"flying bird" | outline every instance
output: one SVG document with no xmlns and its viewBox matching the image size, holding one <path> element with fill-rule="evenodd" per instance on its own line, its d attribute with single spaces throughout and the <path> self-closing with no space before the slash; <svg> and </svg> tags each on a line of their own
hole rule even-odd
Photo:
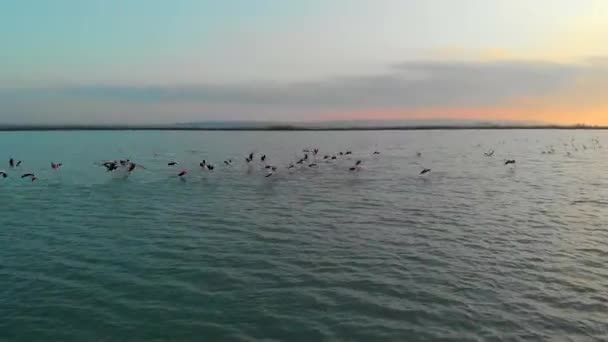
<svg viewBox="0 0 608 342">
<path fill-rule="evenodd" d="M 420 172 L 420 176 L 421 175 L 431 172 L 431 169 L 430 168 L 426 168 L 424 169 Z"/>
<path fill-rule="evenodd" d="M 116 170 L 118 167 L 117 162 L 115 161 L 107 161 L 103 163 L 102 162 L 102 166 L 106 167 L 106 171 L 108 172 Z"/>
<path fill-rule="evenodd" d="M 32 173 L 26 173 L 22 175 L 21 178 L 30 178 L 33 183 L 36 179 L 37 179 L 35 175 Z"/>
<path fill-rule="evenodd" d="M 358 171 L 360 168 L 360 164 L 361 166 L 362 162 L 361 160 L 357 160 L 354 166 L 349 168 L 349 171 Z"/>
<path fill-rule="evenodd" d="M 266 178 L 271 177 L 277 169 L 276 167 L 272 166 L 269 169 L 269 171 L 265 177 Z"/>
</svg>

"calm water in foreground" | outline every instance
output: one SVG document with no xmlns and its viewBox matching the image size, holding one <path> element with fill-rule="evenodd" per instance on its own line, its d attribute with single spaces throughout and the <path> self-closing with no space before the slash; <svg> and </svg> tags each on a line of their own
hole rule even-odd
<svg viewBox="0 0 608 342">
<path fill-rule="evenodd" d="M 0 182 L 0 340 L 47 341 L 137 340 L 142 341 L 362 341 L 608 340 L 608 131 L 429 131 L 403 132 L 16 132 L 0 134 L 0 157 L 5 167 L 10 156 L 24 161 L 19 170 L 9 170 L 10 177 Z M 352 149 L 352 157 L 289 172 L 283 167 L 300 156 L 303 147 L 319 146 L 321 155 Z M 103 159 L 129 158 L 145 166 L 126 179 L 108 173 L 93 163 Z M 279 171 L 268 179 L 258 166 L 249 173 L 243 158 L 250 152 L 265 153 Z M 214 173 L 200 172 L 198 164 L 203 158 L 217 164 Z M 40 179 L 34 183 L 17 178 L 24 171 L 34 171 Z M 360 173 L 347 170 L 358 158 L 364 161 Z M 50 170 L 50 161 L 62 161 L 65 167 L 57 173 Z M 191 170 L 186 182 L 174 175 L 183 168 Z M 228 169 L 220 165 L 225 158 L 233 158 L 235 166 Z M 506 158 L 518 160 L 515 168 L 503 166 Z M 166 166 L 171 159 L 181 162 L 177 169 Z M 423 167 L 433 168 L 426 177 L 418 174 Z M 483 156 L 490 149 L 497 150 L 493 157 Z M 541 154 L 553 146 L 555 154 Z M 597 136 L 602 148 L 591 141 Z"/>
</svg>

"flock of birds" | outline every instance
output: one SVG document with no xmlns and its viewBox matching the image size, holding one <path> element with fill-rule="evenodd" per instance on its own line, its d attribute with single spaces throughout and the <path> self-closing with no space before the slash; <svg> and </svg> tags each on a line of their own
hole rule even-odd
<svg viewBox="0 0 608 342">
<path fill-rule="evenodd" d="M 331 162 L 341 158 L 352 155 L 352 151 L 349 150 L 335 154 L 319 155 L 319 148 L 303 149 L 303 156 L 296 161 L 288 164 L 285 169 L 289 170 L 300 167 L 316 168 L 319 161 Z M 106 172 L 111 172 L 123 170 L 126 177 L 138 168 L 146 169 L 145 167 L 128 159 L 120 159 L 118 160 L 109 160 L 96 163 L 97 165 L 105 168 Z M 571 157 L 573 151 L 592 149 L 602 149 L 599 138 L 592 138 L 590 146 L 584 145 L 576 145 L 573 137 L 569 143 L 563 143 L 566 150 L 566 156 Z M 266 154 L 259 154 L 259 161 L 262 169 L 266 171 L 265 177 L 272 177 L 279 169 L 278 167 L 269 163 Z M 199 164 L 201 170 L 208 171 L 213 171 L 216 167 L 206 160 L 202 160 Z M 352 166 L 348 167 L 348 171 L 353 172 L 357 172 L 361 170 L 363 160 L 357 159 Z M 252 152 L 245 157 L 245 161 L 250 168 L 254 167 L 254 163 L 257 156 Z M 17 169 L 22 165 L 22 161 L 10 158 L 8 162 L 10 169 Z M 20 174 L 21 179 L 29 179 L 32 183 L 38 179 L 35 174 L 31 172 Z M 184 181 L 189 173 L 189 169 L 182 169 L 174 174 L 180 179 Z M 556 150 L 554 146 L 550 145 L 540 153 L 545 154 L 555 154 Z M 61 163 L 51 162 L 51 170 L 58 170 L 64 165 Z M 223 165 L 228 168 L 234 165 L 232 159 L 227 159 L 223 161 Z M 516 163 L 516 159 L 506 159 L 503 164 L 514 166 Z M 419 174 L 424 175 L 432 172 L 431 168 L 422 168 Z M 494 149 L 484 152 L 485 157 L 493 157 L 495 153 Z M 5 170 L 0 170 L 0 177 L 7 178 L 10 174 Z M 179 165 L 178 161 L 171 161 L 166 164 L 171 168 Z M 417 157 L 422 157 L 422 152 L 416 152 Z M 374 151 L 372 155 L 379 155 L 380 151 Z M 475 147 L 481 147 L 480 144 Z"/>
<path fill-rule="evenodd" d="M 21 175 L 22 180 L 23 179 L 29 179 L 33 182 L 37 180 L 37 178 L 34 173 L 25 173 Z M 19 160 L 20 161 L 16 161 L 12 158 L 10 158 L 9 161 L 9 167 L 12 168 L 17 168 L 21 165 L 23 161 Z M 58 169 L 63 165 L 60 163 L 56 163 L 52 162 L 51 165 L 52 169 Z M 8 176 L 8 172 L 4 170 L 0 170 L 0 177 L 5 178 L 9 177 Z"/>
<path fill-rule="evenodd" d="M 310 168 L 318 167 L 317 161 L 320 160 L 318 147 L 313 149 L 303 149 L 303 157 L 294 162 L 289 164 L 286 169 L 291 170 L 301 165 Z M 144 167 L 127 160 L 120 160 L 106 161 L 99 164 L 105 167 L 108 173 L 121 168 L 126 168 L 128 173 L 132 172 L 137 167 Z M 259 154 L 259 161 L 266 172 L 265 177 L 270 177 L 274 175 L 279 168 L 269 163 L 266 154 Z M 348 156 L 352 155 L 352 151 L 347 151 L 332 155 L 324 155 L 321 159 L 327 162 L 337 159 L 342 156 Z M 213 171 L 216 167 L 206 160 L 202 160 L 199 164 L 201 170 L 208 171 Z M 245 161 L 249 167 L 253 165 L 257 156 L 252 152 L 245 157 Z M 176 174 L 180 179 L 184 180 L 189 173 L 189 169 L 182 169 Z M 350 171 L 359 171 L 363 161 L 358 159 L 353 166 L 348 169 Z M 227 159 L 223 161 L 223 165 L 228 168 L 232 167 L 234 164 L 232 159 Z M 171 161 L 167 163 L 167 167 L 174 167 L 180 164 L 176 161 Z M 373 155 L 378 155 L 381 153 L 374 150 Z"/>
<path fill-rule="evenodd" d="M 352 155 L 352 151 L 339 152 L 333 155 L 325 155 L 321 158 L 319 155 L 319 148 L 313 149 L 303 149 L 303 158 L 301 158 L 285 167 L 289 170 L 293 169 L 301 165 L 303 167 L 314 168 L 318 166 L 317 161 L 322 160 L 329 162 L 339 159 L 340 157 Z M 122 172 L 127 177 L 138 168 L 146 169 L 143 165 L 134 162 L 129 159 L 119 159 L 98 162 L 94 164 L 105 168 L 106 172 L 124 171 Z M 271 177 L 280 169 L 277 166 L 270 164 L 265 154 L 260 154 L 257 156 L 252 152 L 245 157 L 245 162 L 252 168 L 255 161 L 259 156 L 259 161 L 266 173 L 265 177 Z M 208 171 L 213 171 L 216 167 L 211 163 L 206 160 L 202 160 L 199 164 L 201 170 Z M 21 166 L 22 162 L 14 159 L 10 157 L 8 165 L 11 170 L 17 169 Z M 352 166 L 347 169 L 352 172 L 360 171 L 363 161 L 357 159 Z M 38 179 L 35 174 L 31 172 L 20 174 L 21 179 L 28 179 L 33 182 Z M 186 176 L 190 173 L 188 169 L 181 169 L 174 174 L 182 180 L 186 180 Z M 51 162 L 51 170 L 58 170 L 64 165 L 61 163 Z M 223 165 L 228 168 L 232 167 L 234 164 L 232 159 L 227 159 L 223 161 Z M 5 170 L 0 170 L 0 177 L 5 178 L 9 177 L 9 172 Z M 167 167 L 176 167 L 180 163 L 176 161 L 168 161 Z M 427 173 L 431 169 L 424 169 L 421 174 Z M 374 151 L 372 155 L 379 155 L 380 151 Z M 416 154 L 420 157 L 421 153 Z"/>
</svg>

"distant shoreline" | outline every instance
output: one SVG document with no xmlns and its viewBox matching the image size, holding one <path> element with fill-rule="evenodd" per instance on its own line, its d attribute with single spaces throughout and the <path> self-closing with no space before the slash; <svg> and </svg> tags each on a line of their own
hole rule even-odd
<svg viewBox="0 0 608 342">
<path fill-rule="evenodd" d="M 282 125 L 262 127 L 204 127 L 170 126 L 147 126 L 143 125 L 131 126 L 102 126 L 98 125 L 86 126 L 73 125 L 59 126 L 15 126 L 0 126 L 0 132 L 39 131 L 405 131 L 428 130 L 608 130 L 608 126 L 571 126 L 549 125 L 528 125 L 524 126 L 512 125 L 490 126 L 476 126 L 432 125 L 406 126 L 380 126 L 358 127 L 306 127 Z"/>
</svg>

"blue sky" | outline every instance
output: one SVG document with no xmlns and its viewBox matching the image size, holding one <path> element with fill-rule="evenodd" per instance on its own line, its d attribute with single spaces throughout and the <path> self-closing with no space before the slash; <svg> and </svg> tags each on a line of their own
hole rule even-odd
<svg viewBox="0 0 608 342">
<path fill-rule="evenodd" d="M 604 1 L 528 0 L 351 0 L 317 1 L 238 0 L 224 1 L 186 0 L 167 1 L 153 0 L 7 0 L 0 13 L 0 101 L 0 122 L 12 123 L 117 122 L 165 122 L 203 120 L 317 120 L 341 118 L 473 118 L 462 113 L 474 113 L 475 118 L 568 122 L 576 119 L 562 114 L 584 101 L 579 98 L 557 104 L 551 98 L 561 97 L 568 87 L 578 87 L 582 80 L 596 89 L 606 68 L 600 57 L 606 55 L 608 5 Z M 606 103 L 596 98 L 585 99 L 585 121 L 599 123 Z M 457 84 L 461 81 L 468 85 L 464 92 Z M 327 101 L 332 94 L 343 101 Z"/>
</svg>

